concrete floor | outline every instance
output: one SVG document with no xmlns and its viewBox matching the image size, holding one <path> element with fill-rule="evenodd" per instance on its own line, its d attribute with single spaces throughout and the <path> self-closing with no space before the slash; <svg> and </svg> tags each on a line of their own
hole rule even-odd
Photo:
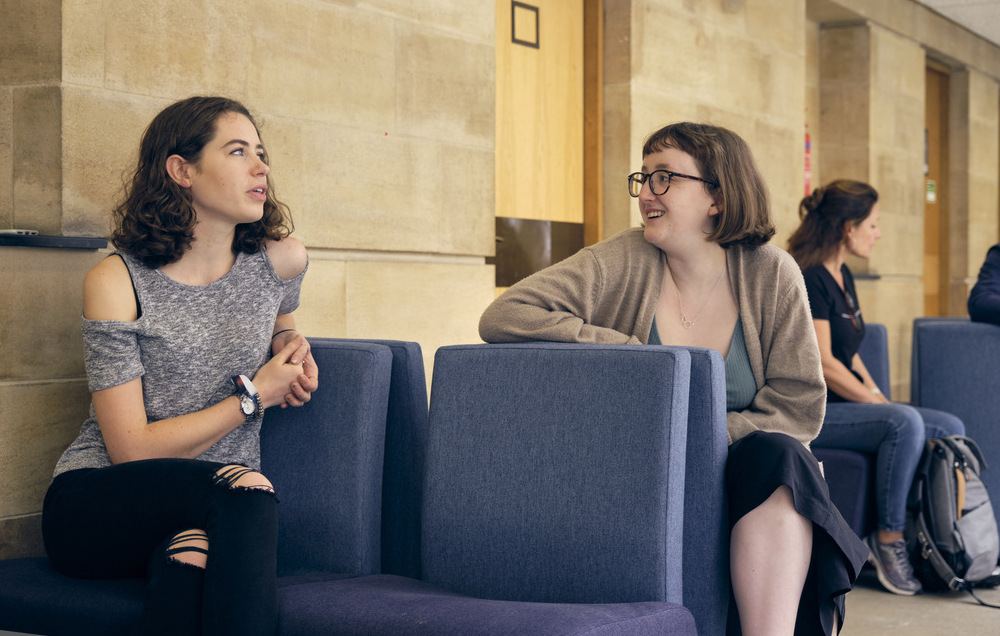
<svg viewBox="0 0 1000 636">
<path fill-rule="evenodd" d="M 937 593 L 912 596 L 899 596 L 886 592 L 878 582 L 873 570 L 866 566 L 854 589 L 847 597 L 847 616 L 841 636 L 977 636 L 1000 635 L 1000 610 L 981 606 L 967 593 Z M 1000 606 L 1000 589 L 983 589 L 974 591 L 985 602 Z"/>
</svg>

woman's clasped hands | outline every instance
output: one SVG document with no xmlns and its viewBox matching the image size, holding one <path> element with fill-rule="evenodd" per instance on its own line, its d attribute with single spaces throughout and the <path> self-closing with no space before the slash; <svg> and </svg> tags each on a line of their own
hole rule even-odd
<svg viewBox="0 0 1000 636">
<path fill-rule="evenodd" d="M 311 353 L 308 340 L 296 332 L 288 332 L 287 338 L 275 338 L 272 346 L 273 356 L 254 376 L 253 381 L 259 392 L 264 408 L 280 405 L 281 408 L 302 406 L 311 399 L 311 395 L 318 387 L 318 368 Z"/>
</svg>

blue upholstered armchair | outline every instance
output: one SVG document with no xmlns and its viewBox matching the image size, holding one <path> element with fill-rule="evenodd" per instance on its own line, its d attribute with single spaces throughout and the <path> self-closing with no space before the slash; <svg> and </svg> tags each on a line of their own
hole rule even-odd
<svg viewBox="0 0 1000 636">
<path fill-rule="evenodd" d="M 723 484 L 726 445 L 723 366 L 721 356 L 703 349 L 534 343 L 514 345 L 474 345 L 442 348 L 437 353 L 431 399 L 423 527 L 423 570 L 427 581 L 468 595 L 515 600 L 568 603 L 614 603 L 644 601 L 682 602 L 694 614 L 701 634 L 724 633 L 729 586 L 728 545 Z"/>
<path fill-rule="evenodd" d="M 678 604 L 689 596 L 683 585 L 684 476 L 692 354 L 682 349 L 535 344 L 444 347 L 437 355 L 427 423 L 392 417 L 394 397 L 390 401 L 384 473 L 386 484 L 420 477 L 419 565 L 423 581 L 387 574 L 311 582 L 292 599 L 282 599 L 282 634 L 337 633 L 396 634 L 696 634 L 692 611 Z M 407 455 L 403 446 L 391 451 L 392 439 L 425 439 L 422 476 L 413 475 L 413 462 L 389 460 Z M 728 573 L 724 571 L 723 603 L 713 603 L 700 633 L 719 633 L 728 599 Z M 383 501 L 383 540 L 387 523 L 398 538 L 414 529 Z M 708 511 L 723 502 L 710 493 L 721 487 L 721 476 L 711 474 L 715 461 L 706 468 Z M 699 529 L 699 540 L 713 546 L 719 525 Z M 711 579 L 707 589 L 717 587 L 715 574 L 697 571 L 699 580 Z M 699 401 L 704 420 L 716 411 Z M 704 429 L 718 428 L 718 423 L 702 422 Z"/>
<path fill-rule="evenodd" d="M 977 442 L 984 454 L 988 467 L 981 476 L 992 498 L 994 510 L 1000 525 L 1000 400 L 1000 326 L 984 323 L 971 322 L 968 318 L 919 318 L 914 321 L 911 368 L 911 396 L 913 404 L 947 411 L 962 419 L 968 436 Z"/>
</svg>

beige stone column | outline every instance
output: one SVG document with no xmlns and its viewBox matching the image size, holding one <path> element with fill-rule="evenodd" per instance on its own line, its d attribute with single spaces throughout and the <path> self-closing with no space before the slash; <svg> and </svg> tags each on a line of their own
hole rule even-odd
<svg viewBox="0 0 1000 636">
<path fill-rule="evenodd" d="M 870 140 L 871 32 L 867 23 L 821 27 L 819 38 L 819 122 L 822 144 L 819 148 L 822 154 L 821 172 L 826 183 L 840 177 L 867 181 L 870 169 L 868 146 Z"/>
<path fill-rule="evenodd" d="M 61 0 L 39 0 L 35 2 L 0 0 L 0 15 L 4 16 L 3 36 L 0 40 L 0 137 L 0 221 L 3 227 L 24 227 L 47 233 L 58 233 L 61 228 L 61 97 L 59 89 L 62 68 Z"/>
<path fill-rule="evenodd" d="M 639 149 L 634 148 L 632 113 L 632 60 L 633 56 L 632 33 L 632 14 L 633 0 L 604 0 L 604 40 L 603 71 L 604 75 L 603 102 L 604 106 L 603 145 L 603 236 L 607 238 L 633 225 L 632 208 L 627 196 L 623 197 L 627 174 L 636 170 L 635 156 Z"/>
<path fill-rule="evenodd" d="M 918 43 L 866 22 L 821 27 L 820 37 L 820 112 L 822 172 L 825 183 L 841 177 L 869 182 L 879 191 L 880 226 L 884 234 L 868 260 L 851 259 L 849 265 L 857 277 L 858 295 L 867 321 L 887 324 L 894 397 L 905 400 L 909 389 L 909 367 L 912 320 L 923 311 L 923 167 L 924 91 L 925 53 Z"/>
<path fill-rule="evenodd" d="M 1000 223 L 997 177 L 1000 172 L 1000 91 L 996 80 L 973 69 L 954 70 L 950 76 L 950 207 L 951 211 L 948 254 L 951 276 L 949 283 L 949 315 L 967 315 L 966 301 L 989 247 L 997 242 Z"/>
</svg>

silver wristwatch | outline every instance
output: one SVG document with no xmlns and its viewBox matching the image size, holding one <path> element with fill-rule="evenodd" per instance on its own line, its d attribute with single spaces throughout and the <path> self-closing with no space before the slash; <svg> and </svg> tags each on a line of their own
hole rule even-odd
<svg viewBox="0 0 1000 636">
<path fill-rule="evenodd" d="M 236 393 L 240 400 L 241 409 L 248 420 L 255 417 L 262 417 L 264 410 L 258 391 L 250 379 L 245 375 L 232 376 L 232 381 L 236 388 Z"/>
</svg>

